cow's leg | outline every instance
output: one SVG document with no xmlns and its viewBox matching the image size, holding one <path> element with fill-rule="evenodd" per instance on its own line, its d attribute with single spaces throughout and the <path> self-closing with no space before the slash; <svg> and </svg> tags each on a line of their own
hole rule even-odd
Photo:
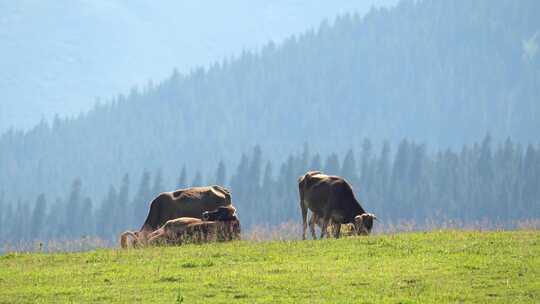
<svg viewBox="0 0 540 304">
<path fill-rule="evenodd" d="M 150 233 L 147 237 L 149 240 L 153 238 L 158 235 L 160 235 L 164 233 L 164 228 L 159 228 L 161 229 L 158 229 Z"/>
<path fill-rule="evenodd" d="M 204 233 L 202 225 L 200 226 L 198 226 L 195 233 L 196 233 L 195 237 L 194 239 L 196 240 L 193 242 L 198 244 L 202 242 L 204 235 Z"/>
<path fill-rule="evenodd" d="M 186 229 L 183 235 L 183 243 L 188 244 L 194 242 L 192 241 L 194 236 L 195 231 L 192 227 L 188 227 L 190 228 Z"/>
<path fill-rule="evenodd" d="M 229 236 L 228 229 L 229 225 L 228 222 L 223 221 L 219 221 L 217 227 L 216 226 L 217 233 L 220 237 L 221 241 L 227 241 L 229 240 Z"/>
<path fill-rule="evenodd" d="M 231 241 L 233 240 L 233 225 L 232 221 L 228 221 L 224 223 L 225 232 L 226 240 Z"/>
<path fill-rule="evenodd" d="M 239 240 L 241 237 L 241 231 L 240 222 L 236 220 L 235 219 L 233 226 L 234 239 Z"/>
<path fill-rule="evenodd" d="M 317 214 L 312 212 L 311 215 L 310 221 L 309 222 L 309 226 L 312 237 L 315 241 L 317 239 L 316 235 L 315 228 L 316 223 L 318 223 L 319 219 L 317 215 Z"/>
<path fill-rule="evenodd" d="M 301 208 L 303 223 L 302 241 L 306 239 L 307 221 L 307 207 L 305 206 L 303 201 L 300 202 Z"/>
<path fill-rule="evenodd" d="M 205 225 L 202 231 L 202 235 L 204 236 L 204 242 L 207 243 L 208 241 L 210 230 L 212 228 L 207 225 Z"/>
<path fill-rule="evenodd" d="M 341 225 L 340 223 L 333 223 L 333 228 L 334 236 L 336 239 L 340 237 L 340 233 Z"/>
<path fill-rule="evenodd" d="M 149 236 L 148 243 L 150 245 L 152 245 L 157 242 L 163 240 L 166 234 L 164 230 L 158 231 L 160 230 L 156 230 L 157 233 L 153 233 Z"/>
<path fill-rule="evenodd" d="M 201 236 L 199 244 L 200 243 L 205 242 L 205 243 L 208 242 L 209 232 L 210 228 L 209 225 L 206 224 L 202 226 L 201 232 Z"/>
<path fill-rule="evenodd" d="M 327 229 L 330 218 L 329 217 L 325 215 L 322 219 L 322 224 L 320 237 L 322 240 L 327 232 Z"/>
</svg>

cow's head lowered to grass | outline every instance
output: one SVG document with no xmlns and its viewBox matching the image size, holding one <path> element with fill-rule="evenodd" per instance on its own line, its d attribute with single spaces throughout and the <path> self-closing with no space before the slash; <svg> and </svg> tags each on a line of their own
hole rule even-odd
<svg viewBox="0 0 540 304">
<path fill-rule="evenodd" d="M 359 235 L 369 235 L 373 227 L 373 221 L 377 219 L 377 218 L 374 214 L 370 213 L 363 213 L 363 214 L 355 216 L 354 221 L 355 232 Z"/>
</svg>

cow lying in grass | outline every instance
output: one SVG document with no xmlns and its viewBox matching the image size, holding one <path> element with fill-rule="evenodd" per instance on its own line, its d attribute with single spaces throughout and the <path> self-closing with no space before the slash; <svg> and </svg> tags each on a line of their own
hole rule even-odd
<svg viewBox="0 0 540 304">
<path fill-rule="evenodd" d="M 125 248 L 129 247 L 129 237 L 132 238 L 131 243 L 133 247 L 140 247 L 149 245 L 164 244 L 180 244 L 188 242 L 206 242 L 211 240 L 224 241 L 236 239 L 240 239 L 240 224 L 235 212 L 235 208 L 231 206 L 224 206 L 212 211 L 203 212 L 203 220 L 191 217 L 182 217 L 168 221 L 158 229 L 148 234 L 144 234 L 139 232 L 126 232 L 121 235 L 121 247 Z"/>
<path fill-rule="evenodd" d="M 170 245 L 188 243 L 198 243 L 212 241 L 223 241 L 232 240 L 233 237 L 229 230 L 230 224 L 228 221 L 205 221 L 193 218 L 180 218 L 169 221 L 159 229 L 152 233 L 148 241 L 148 245 L 163 244 Z"/>
</svg>

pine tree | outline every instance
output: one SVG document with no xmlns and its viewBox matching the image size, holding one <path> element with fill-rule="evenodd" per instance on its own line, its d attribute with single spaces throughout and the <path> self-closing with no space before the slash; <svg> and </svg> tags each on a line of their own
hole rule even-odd
<svg viewBox="0 0 540 304">
<path fill-rule="evenodd" d="M 216 175 L 215 184 L 218 185 L 225 185 L 226 181 L 226 170 L 225 165 L 223 161 L 220 161 L 217 168 Z"/>
<path fill-rule="evenodd" d="M 249 165 L 248 157 L 244 154 L 242 154 L 241 158 L 239 163 L 235 174 L 231 178 L 231 188 L 233 192 L 237 198 L 243 198 L 246 189 L 245 186 L 245 181 L 244 179 L 248 178 L 247 176 Z"/>
<path fill-rule="evenodd" d="M 43 237 L 42 231 L 46 230 L 44 226 L 45 221 L 46 211 L 46 199 L 44 194 L 40 194 L 36 200 L 32 214 L 30 233 L 30 239 L 38 239 Z"/>
<path fill-rule="evenodd" d="M 340 171 L 339 159 L 336 153 L 331 153 L 328 157 L 326 161 L 325 166 L 324 173 L 330 175 L 339 175 Z"/>
<path fill-rule="evenodd" d="M 111 210 L 114 210 L 115 204 L 118 199 L 117 191 L 113 185 L 110 185 L 107 195 L 102 202 L 99 210 L 97 213 L 96 226 L 96 233 L 101 237 L 105 239 L 110 239 L 114 233 L 113 228 L 116 218 Z"/>
<path fill-rule="evenodd" d="M 540 181 L 538 178 L 536 154 L 534 147 L 532 145 L 528 145 L 525 154 L 523 162 L 523 169 L 521 173 L 523 182 L 523 188 L 521 196 L 522 196 L 524 209 L 525 212 L 529 212 L 533 214 L 538 213 L 538 207 L 540 199 L 537 195 L 538 195 L 538 189 L 540 186 Z"/>
<path fill-rule="evenodd" d="M 340 175 L 350 182 L 353 186 L 357 186 L 358 184 L 358 177 L 356 163 L 352 149 L 349 149 L 343 161 L 341 170 Z"/>
<path fill-rule="evenodd" d="M 3 198 L 4 200 L 4 193 L 0 191 L 0 241 L 1 243 L 4 238 L 4 235 L 3 230 L 4 232 L 6 228 L 5 227 L 4 212 L 5 214 L 4 207 L 5 209 Z"/>
<path fill-rule="evenodd" d="M 161 168 L 157 170 L 154 178 L 154 182 L 151 193 L 152 193 L 153 196 L 156 196 L 164 190 L 163 188 L 162 181 L 163 177 L 162 176 L 162 172 Z"/>
<path fill-rule="evenodd" d="M 14 217 L 13 225 L 11 233 L 15 240 L 28 240 L 30 235 L 29 222 L 29 217 L 27 216 L 29 209 L 27 205 L 23 201 L 19 200 L 16 207 Z"/>
<path fill-rule="evenodd" d="M 11 234 L 12 221 L 14 220 L 12 204 L 7 203 L 9 204 L 5 204 L 5 206 L 2 210 L 4 215 L 2 223 L 2 226 L 0 230 L 0 241 L 7 242 L 14 240 L 14 239 Z"/>
<path fill-rule="evenodd" d="M 259 192 L 260 184 L 262 176 L 261 177 L 262 165 L 262 152 L 260 146 L 256 145 L 253 150 L 253 155 L 250 162 L 248 172 L 248 195 L 252 195 Z"/>
<path fill-rule="evenodd" d="M 390 169 L 391 165 L 390 160 L 390 144 L 386 141 L 385 141 L 382 148 L 381 152 L 381 156 L 379 159 L 377 166 L 377 171 L 376 175 L 379 177 L 380 183 L 380 190 L 384 192 L 388 191 L 388 186 L 390 182 Z"/>
<path fill-rule="evenodd" d="M 128 208 L 129 204 L 130 181 L 128 173 L 123 176 L 122 182 L 116 201 L 116 207 L 113 213 L 114 215 L 115 221 L 113 221 L 112 230 L 115 235 L 127 229 L 129 225 L 131 213 L 126 212 L 132 208 Z"/>
<path fill-rule="evenodd" d="M 393 165 L 390 188 L 391 186 L 391 196 L 390 198 L 395 204 L 393 211 L 395 211 L 396 215 L 407 214 L 406 206 L 409 204 L 410 196 L 409 197 L 410 192 L 407 184 L 408 180 L 407 180 L 410 164 L 410 145 L 408 141 L 404 139 L 399 144 Z"/>
<path fill-rule="evenodd" d="M 392 165 L 390 158 L 390 147 L 389 142 L 385 141 L 382 147 L 380 156 L 377 162 L 377 168 L 373 175 L 375 176 L 371 178 L 366 178 L 366 180 L 370 180 L 370 182 L 364 182 L 368 185 L 374 185 L 375 191 L 368 196 L 377 205 L 385 206 L 388 212 L 393 212 L 396 203 L 397 202 L 393 201 L 392 194 L 390 188 L 391 178 L 390 169 Z"/>
<path fill-rule="evenodd" d="M 56 239 L 65 237 L 67 234 L 64 229 L 65 225 L 65 220 L 64 215 L 62 211 L 66 208 L 66 204 L 62 200 L 61 198 L 57 197 L 54 203 L 49 210 L 46 219 L 46 226 L 49 227 L 45 232 L 46 238 L 49 239 Z"/>
<path fill-rule="evenodd" d="M 177 181 L 177 188 L 179 189 L 183 189 L 188 187 L 187 182 L 187 177 L 186 168 L 184 165 L 181 170 L 181 172 L 179 177 Z"/>
<path fill-rule="evenodd" d="M 151 179 L 149 171 L 144 170 L 139 185 L 139 187 L 133 200 L 133 211 L 134 209 L 133 217 L 131 222 L 132 226 L 136 226 L 143 222 L 146 216 L 152 199 L 151 189 L 150 182 L 151 184 Z"/>
<path fill-rule="evenodd" d="M 249 189 L 246 185 L 249 179 L 247 174 L 249 166 L 249 162 L 248 157 L 244 154 L 242 154 L 240 161 L 236 170 L 235 174 L 232 175 L 230 184 L 231 186 L 231 191 L 234 195 L 234 199 L 237 209 L 247 215 L 252 215 L 249 204 L 246 202 L 250 199 L 247 194 L 247 190 Z M 251 219 L 244 217 L 243 221 L 248 225 Z"/>
<path fill-rule="evenodd" d="M 492 186 L 492 181 L 494 176 L 492 164 L 493 160 L 491 147 L 492 143 L 490 134 L 487 134 L 483 140 L 479 152 L 479 157 L 477 162 L 478 186 L 477 184 L 475 203 L 484 217 L 489 218 L 494 217 L 497 213 L 490 206 L 495 199 L 495 190 Z"/>
<path fill-rule="evenodd" d="M 89 197 L 85 197 L 81 204 L 80 215 L 80 222 L 79 227 L 80 225 L 79 233 L 78 237 L 87 237 L 96 234 L 95 228 L 95 224 L 93 214 L 92 202 Z"/>
<path fill-rule="evenodd" d="M 191 184 L 192 187 L 198 187 L 203 186 L 202 181 L 203 179 L 201 174 L 200 171 L 197 171 L 195 176 Z"/>
<path fill-rule="evenodd" d="M 311 161 L 311 163 L 307 171 L 321 171 L 323 170 L 322 165 L 321 158 L 318 152 L 313 157 Z"/>
<path fill-rule="evenodd" d="M 361 183 L 363 187 L 367 187 L 368 181 L 370 177 L 371 174 L 370 169 L 370 165 L 372 161 L 372 146 L 370 140 L 366 138 L 366 139 L 363 140 L 362 147 L 362 156 L 360 174 Z"/>
<path fill-rule="evenodd" d="M 79 224 L 81 219 L 78 217 L 81 213 L 82 204 L 81 193 L 82 183 L 80 178 L 76 178 L 72 184 L 71 191 L 69 195 L 66 203 L 67 205 L 65 209 L 64 227 L 63 229 L 68 237 L 73 237 L 80 233 L 80 228 Z"/>
<path fill-rule="evenodd" d="M 402 140 L 399 145 L 395 158 L 394 165 L 392 171 L 392 182 L 395 184 L 404 184 L 408 175 L 409 169 L 410 151 L 409 144 L 407 140 Z"/>
<path fill-rule="evenodd" d="M 492 162 L 491 141 L 492 143 L 491 137 L 488 133 L 484 139 L 481 146 L 480 155 L 478 162 L 478 171 L 483 181 L 487 181 L 491 180 L 493 176 Z"/>
<path fill-rule="evenodd" d="M 310 156 L 309 147 L 307 143 L 304 143 L 303 150 L 301 158 L 301 162 L 299 171 L 301 172 L 305 172 L 308 171 Z"/>
</svg>

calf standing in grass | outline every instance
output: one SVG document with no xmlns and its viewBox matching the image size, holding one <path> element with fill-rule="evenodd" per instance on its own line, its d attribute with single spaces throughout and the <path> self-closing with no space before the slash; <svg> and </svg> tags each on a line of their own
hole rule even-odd
<svg viewBox="0 0 540 304">
<path fill-rule="evenodd" d="M 356 234 L 366 235 L 370 233 L 376 216 L 370 213 L 365 212 L 356 198 L 351 187 L 343 178 L 336 176 L 329 176 L 317 171 L 312 171 L 305 174 L 298 179 L 300 199 L 300 204 L 303 221 L 303 231 L 302 238 L 305 239 L 307 226 L 307 213 L 310 209 L 312 213 L 312 217 L 310 221 L 310 228 L 313 238 L 316 239 L 315 230 L 314 226 L 318 222 L 321 226 L 321 239 L 326 233 L 327 227 L 331 221 L 333 228 L 334 235 L 337 239 L 340 235 L 341 224 L 354 224 Z"/>
</svg>

